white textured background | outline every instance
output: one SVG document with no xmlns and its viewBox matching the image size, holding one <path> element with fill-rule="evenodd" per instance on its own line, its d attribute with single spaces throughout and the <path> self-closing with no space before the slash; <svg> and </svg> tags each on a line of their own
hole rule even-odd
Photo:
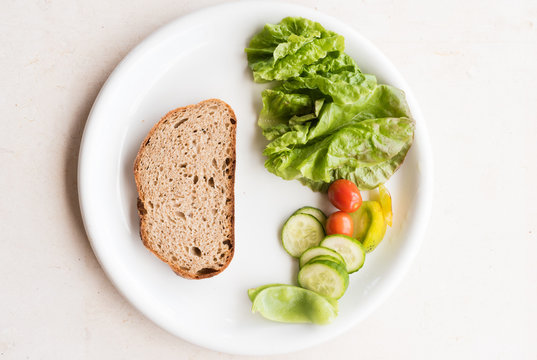
<svg viewBox="0 0 537 360">
<path fill-rule="evenodd" d="M 396 292 L 374 314 L 337 339 L 298 353 L 262 359 L 333 359 L 346 357 L 367 359 L 537 359 L 537 1 L 433 1 L 429 0 L 293 1 L 332 15 L 354 27 L 378 46 L 393 61 L 414 90 L 427 121 L 435 157 L 435 198 L 432 216 L 421 252 Z M 86 117 L 98 91 L 115 66 L 138 42 L 162 25 L 182 15 L 222 1 L 136 0 L 113 1 L 105 0 L 81 1 L 61 0 L 23 1 L 1 0 L 0 5 L 0 359 L 244 359 L 200 348 L 173 337 L 146 319 L 117 293 L 105 276 L 91 250 L 82 225 L 76 189 L 77 154 Z"/>
</svg>

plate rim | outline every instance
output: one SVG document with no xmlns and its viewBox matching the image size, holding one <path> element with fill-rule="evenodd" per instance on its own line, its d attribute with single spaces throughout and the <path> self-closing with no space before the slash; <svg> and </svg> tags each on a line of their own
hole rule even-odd
<svg viewBox="0 0 537 360">
<path fill-rule="evenodd" d="M 86 200 L 90 195 L 86 193 L 86 185 L 85 168 L 91 153 L 87 145 L 90 132 L 96 121 L 92 121 L 99 112 L 105 97 L 113 85 L 128 69 L 129 65 L 159 42 L 159 38 L 165 38 L 170 28 L 181 25 L 187 26 L 188 22 L 198 17 L 206 16 L 217 11 L 228 11 L 236 7 L 257 5 L 261 6 L 278 7 L 296 12 L 303 12 L 307 18 L 309 13 L 319 15 L 339 24 L 347 33 L 351 33 L 358 38 L 381 58 L 402 83 L 414 117 L 419 120 L 420 151 L 417 155 L 418 163 L 423 173 L 420 177 L 420 196 L 416 201 L 416 215 L 423 219 L 420 226 L 410 232 L 415 236 L 414 245 L 406 249 L 404 256 L 398 256 L 398 271 L 389 276 L 384 287 L 380 289 L 375 302 L 365 311 L 350 322 L 335 329 L 333 334 L 323 338 L 323 343 L 332 339 L 353 327 L 376 310 L 391 295 L 407 273 L 421 247 L 432 209 L 434 168 L 432 150 L 427 130 L 427 126 L 416 98 L 407 82 L 385 54 L 356 29 L 335 17 L 309 7 L 277 1 L 254 0 L 254 1 L 237 1 L 204 7 L 180 16 L 158 28 L 141 41 L 118 63 L 101 88 L 93 104 L 85 124 L 80 144 L 77 173 L 77 185 L 80 209 L 84 228 L 93 251 L 103 271 L 119 293 L 132 305 L 146 317 L 161 328 L 174 335 L 190 343 L 215 351 L 221 351 L 229 354 L 250 355 L 266 355 L 287 353 L 297 351 L 319 344 L 319 342 L 311 342 L 292 347 L 261 352 L 241 351 L 229 346 L 216 346 L 209 341 L 202 341 L 189 335 L 187 331 L 178 331 L 170 326 L 166 319 L 159 318 L 137 297 L 135 292 L 122 282 L 105 260 L 106 256 L 100 251 L 94 238 L 92 229 L 89 223 Z"/>
</svg>

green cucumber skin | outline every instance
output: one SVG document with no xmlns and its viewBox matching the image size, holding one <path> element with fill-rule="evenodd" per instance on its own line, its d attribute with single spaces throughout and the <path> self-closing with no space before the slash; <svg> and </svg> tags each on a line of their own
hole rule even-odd
<svg viewBox="0 0 537 360">
<path fill-rule="evenodd" d="M 359 264 L 358 268 L 347 271 L 350 274 L 354 273 L 361 269 L 363 266 L 365 262 L 365 258 L 366 252 L 364 247 L 362 243 L 358 240 L 349 236 L 340 234 L 334 234 L 336 235 L 331 235 L 327 236 L 321 241 L 320 246 L 325 247 L 327 247 L 332 250 L 337 252 L 338 251 L 334 249 L 324 245 L 323 244 L 327 239 L 340 237 L 348 240 L 355 244 L 361 249 L 362 255 L 362 260 L 361 264 Z M 341 254 L 340 255 L 343 257 Z"/>
<path fill-rule="evenodd" d="M 314 261 L 311 261 L 302 268 L 299 272 L 297 278 L 297 282 L 299 286 L 307 289 L 313 292 L 313 290 L 307 288 L 302 285 L 300 281 L 300 274 L 302 271 L 306 271 L 308 266 L 319 264 L 324 265 L 332 269 L 338 273 L 343 279 L 344 283 L 344 291 L 340 296 L 332 298 L 336 300 L 342 297 L 346 291 L 348 287 L 349 283 L 349 275 L 346 270 L 345 266 L 333 261 L 327 260 L 318 260 Z M 331 297 L 319 294 L 328 298 L 331 298 Z"/>
<path fill-rule="evenodd" d="M 309 206 L 304 206 L 294 212 L 293 215 L 296 214 L 306 214 L 311 215 L 317 218 L 317 219 L 323 226 L 323 228 L 325 228 L 327 217 L 325 213 L 321 210 L 317 208 Z M 314 215 L 309 212 L 305 212 L 309 210 L 311 210 L 321 216 L 321 218 L 318 218 Z"/>
<path fill-rule="evenodd" d="M 304 265 L 315 257 L 322 255 L 325 255 L 335 257 L 343 264 L 346 265 L 344 260 L 342 256 L 334 250 L 332 249 L 320 246 L 316 246 L 308 249 L 302 254 L 299 260 L 299 265 L 300 267 L 304 266 Z M 307 252 L 317 250 L 317 249 L 326 253 L 322 254 L 322 253 L 311 258 L 307 261 L 302 260 L 303 257 Z"/>
<path fill-rule="evenodd" d="M 291 256 L 295 258 L 300 258 L 300 257 L 305 250 L 299 255 L 294 255 L 290 253 L 287 249 L 285 245 L 285 240 L 284 233 L 286 228 L 293 217 L 298 216 L 307 216 L 312 219 L 317 223 L 319 224 L 322 231 L 323 239 L 319 241 L 320 242 L 313 247 L 318 246 L 321 241 L 323 240 L 325 235 L 326 235 L 324 227 L 320 221 L 315 217 L 313 215 L 300 213 L 300 214 L 293 213 L 288 219 L 287 219 L 283 226 L 280 234 L 283 248 L 284 248 L 287 253 Z"/>
<path fill-rule="evenodd" d="M 328 255 L 320 255 L 314 257 L 300 267 L 301 268 L 314 261 L 321 260 L 326 260 L 334 262 L 340 264 L 346 268 L 346 267 L 345 263 L 340 261 L 340 260 L 335 257 Z"/>
</svg>

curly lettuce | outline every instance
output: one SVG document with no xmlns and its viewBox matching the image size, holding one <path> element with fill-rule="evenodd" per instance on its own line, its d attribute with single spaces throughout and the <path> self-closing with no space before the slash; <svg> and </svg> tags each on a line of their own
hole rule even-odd
<svg viewBox="0 0 537 360">
<path fill-rule="evenodd" d="M 387 181 L 401 165 L 413 142 L 415 126 L 403 91 L 385 84 L 378 84 L 375 76 L 362 73 L 355 61 L 343 52 L 343 40 L 337 40 L 330 46 L 322 47 L 323 51 L 311 51 L 329 43 L 321 40 L 341 38 L 337 34 L 327 31 L 318 24 L 302 18 L 285 18 L 279 25 L 268 25 L 252 39 L 246 53 L 256 81 L 280 80 L 275 87 L 262 91 L 263 106 L 257 123 L 269 142 L 264 151 L 266 158 L 265 167 L 271 172 L 287 180 L 296 179 L 315 191 L 326 191 L 330 183 L 341 178 L 350 179 L 361 189 L 372 189 Z"/>
<path fill-rule="evenodd" d="M 263 30 L 253 37 L 245 50 L 247 55 L 249 65 L 253 72 L 254 80 L 258 82 L 265 82 L 275 80 L 284 80 L 300 74 L 303 66 L 311 64 L 325 57 L 329 51 L 344 51 L 344 38 L 336 33 L 326 30 L 318 23 L 307 19 L 295 17 L 287 17 L 276 25 L 268 24 L 264 26 Z"/>
</svg>

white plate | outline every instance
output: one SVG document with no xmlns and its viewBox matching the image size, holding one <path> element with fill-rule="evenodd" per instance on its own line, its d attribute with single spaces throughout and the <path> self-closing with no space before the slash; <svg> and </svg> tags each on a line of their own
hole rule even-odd
<svg viewBox="0 0 537 360">
<path fill-rule="evenodd" d="M 400 281 L 419 247 L 431 206 L 432 162 L 424 121 L 409 87 L 391 63 L 370 43 L 349 26 L 311 9 L 280 3 L 258 2 L 240 2 L 205 9 L 181 18 L 163 27 L 141 43 L 119 64 L 100 92 L 89 116 L 82 141 L 79 166 L 79 195 L 85 226 L 94 251 L 109 278 L 127 299 L 144 314 L 166 330 L 190 342 L 222 352 L 242 354 L 272 354 L 293 351 L 326 341 L 359 322 L 383 301 Z M 298 264 L 282 248 L 278 234 L 283 221 L 296 209 L 305 205 L 319 206 L 328 212 L 332 211 L 325 196 L 314 193 L 296 181 L 285 181 L 264 170 L 262 150 L 265 143 L 256 124 L 262 86 L 254 84 L 244 53 L 249 38 L 267 23 L 276 23 L 286 16 L 301 16 L 318 21 L 325 27 L 344 35 L 348 52 L 365 72 L 376 74 L 381 81 L 404 89 L 417 125 L 415 142 L 403 166 L 388 183 L 394 199 L 394 224 L 381 245 L 368 257 L 362 270 L 351 276 L 350 286 L 340 302 L 340 314 L 333 324 L 325 326 L 283 324 L 268 321 L 250 311 L 251 305 L 246 293 L 248 288 L 270 283 L 294 283 Z M 136 209 L 136 191 L 132 172 L 134 159 L 141 142 L 154 123 L 169 110 L 210 98 L 220 98 L 231 105 L 237 116 L 236 231 L 236 254 L 230 265 L 222 274 L 210 279 L 196 281 L 182 279 L 143 247 L 139 237 L 139 222 Z"/>
</svg>

